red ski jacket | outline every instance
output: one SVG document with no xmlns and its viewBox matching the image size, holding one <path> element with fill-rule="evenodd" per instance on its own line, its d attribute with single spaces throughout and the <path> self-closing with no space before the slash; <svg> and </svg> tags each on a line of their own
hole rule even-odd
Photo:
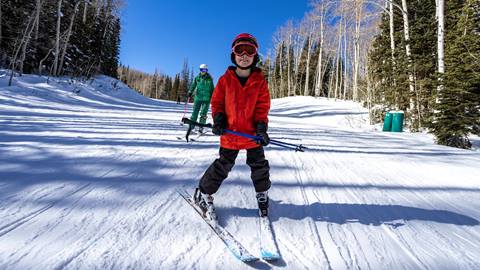
<svg viewBox="0 0 480 270">
<path fill-rule="evenodd" d="M 225 114 L 228 120 L 227 129 L 246 134 L 255 135 L 256 131 L 256 123 L 261 122 L 268 124 L 268 115 L 270 108 L 270 96 L 267 83 L 260 68 L 253 69 L 244 87 L 242 87 L 235 73 L 235 67 L 229 67 L 223 76 L 221 76 L 214 90 L 211 101 L 212 114 L 214 117 L 216 113 L 221 112 Z M 248 149 L 260 146 L 250 139 L 227 133 L 220 137 L 220 143 L 221 147 L 235 150 Z"/>
</svg>

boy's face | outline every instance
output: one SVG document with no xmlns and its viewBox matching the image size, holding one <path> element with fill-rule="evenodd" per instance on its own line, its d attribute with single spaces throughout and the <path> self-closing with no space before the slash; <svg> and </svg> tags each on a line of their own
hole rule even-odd
<svg viewBox="0 0 480 270">
<path fill-rule="evenodd" d="M 246 54 L 240 55 L 242 56 L 235 55 L 235 60 L 237 64 L 238 65 L 243 68 L 250 66 L 253 62 L 254 58 L 254 56 L 249 56 Z"/>
</svg>

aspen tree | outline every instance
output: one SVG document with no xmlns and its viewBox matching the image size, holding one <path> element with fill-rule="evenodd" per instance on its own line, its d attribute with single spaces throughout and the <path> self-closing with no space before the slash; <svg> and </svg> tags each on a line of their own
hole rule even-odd
<svg viewBox="0 0 480 270">
<path fill-rule="evenodd" d="M 58 65 L 60 50 L 60 35 L 61 19 L 62 15 L 61 11 L 62 5 L 62 0 L 58 0 L 57 13 L 57 19 L 56 30 L 55 49 L 55 57 L 53 65 L 53 70 L 52 74 L 55 76 L 59 75 L 58 74 Z"/>
<path fill-rule="evenodd" d="M 439 83 L 437 89 L 437 104 L 438 102 L 438 93 L 443 90 L 443 76 L 445 72 L 444 55 L 444 0 L 436 0 L 436 4 L 437 4 L 436 8 L 437 12 L 436 11 L 437 19 L 437 49 L 438 67 L 439 79 L 438 77 Z"/>
</svg>

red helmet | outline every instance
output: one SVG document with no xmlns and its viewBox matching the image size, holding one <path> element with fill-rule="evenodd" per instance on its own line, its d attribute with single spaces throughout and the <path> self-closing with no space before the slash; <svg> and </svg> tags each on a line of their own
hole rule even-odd
<svg viewBox="0 0 480 270">
<path fill-rule="evenodd" d="M 252 35 L 248 33 L 242 33 L 238 35 L 233 39 L 231 47 L 233 48 L 234 45 L 239 41 L 247 41 L 251 42 L 258 50 L 258 43 L 255 37 Z"/>
</svg>

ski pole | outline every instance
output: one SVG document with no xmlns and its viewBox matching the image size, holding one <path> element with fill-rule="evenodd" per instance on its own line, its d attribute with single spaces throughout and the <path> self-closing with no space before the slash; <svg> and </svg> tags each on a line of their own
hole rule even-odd
<svg viewBox="0 0 480 270">
<path fill-rule="evenodd" d="M 187 106 L 189 102 L 190 98 L 191 97 L 187 97 L 187 100 L 184 107 L 184 112 L 182 118 L 182 124 L 181 122 L 182 126 L 184 123 L 183 118 L 184 120 L 187 110 Z"/>
<path fill-rule="evenodd" d="M 255 136 L 248 134 L 237 132 L 231 130 L 225 129 L 225 132 L 228 133 L 243 137 L 249 138 L 253 140 L 261 140 L 261 137 L 259 136 Z M 272 139 L 270 139 L 270 143 L 276 143 L 276 145 L 283 144 L 281 145 L 286 145 L 290 146 L 299 147 L 299 146 L 294 144 L 284 142 Z M 301 145 L 300 145 L 301 149 L 302 148 L 308 149 L 307 148 Z"/>
<path fill-rule="evenodd" d="M 272 139 L 270 141 L 271 144 L 290 149 L 297 151 L 304 152 L 304 150 L 309 148 L 302 145 L 297 145 L 280 141 Z M 263 139 L 259 136 L 255 136 L 226 129 L 224 131 L 227 133 L 233 134 L 239 136 L 251 139 L 257 142 Z M 193 121 L 187 118 L 182 118 L 182 122 L 197 126 L 209 128 L 213 128 L 211 124 L 201 124 Z"/>
<path fill-rule="evenodd" d="M 304 152 L 304 151 L 305 146 L 304 148 L 302 145 L 296 146 L 294 147 L 279 143 L 275 142 L 272 142 L 270 139 L 270 144 L 279 146 L 285 148 L 297 151 Z"/>
<path fill-rule="evenodd" d="M 275 140 L 270 140 L 270 144 L 275 145 L 289 149 L 291 149 L 297 151 L 304 152 L 303 148 L 305 148 L 301 145 L 299 146 L 297 145 L 289 146 L 293 144 L 288 144 Z M 233 134 L 239 136 L 248 138 L 253 140 L 256 141 L 256 142 L 261 140 L 262 138 L 259 136 L 255 136 L 248 134 L 241 133 L 226 129 L 224 131 L 227 133 Z"/>
<path fill-rule="evenodd" d="M 189 139 L 188 139 L 192 129 L 196 126 L 210 128 L 212 128 L 212 125 L 210 124 L 203 124 L 193 121 L 190 119 L 186 117 L 183 117 L 181 121 L 184 124 L 188 124 L 189 126 L 188 131 L 187 129 L 186 139 L 188 143 Z"/>
<path fill-rule="evenodd" d="M 290 149 L 297 151 L 304 152 L 304 149 L 309 149 L 304 146 L 300 144 L 301 145 L 297 145 L 280 141 L 272 139 L 269 140 L 271 144 Z M 255 136 L 248 134 L 237 132 L 231 130 L 225 129 L 224 131 L 227 133 L 233 134 L 238 136 L 245 137 L 251 139 L 255 141 L 259 141 L 263 139 L 259 136 Z"/>
<path fill-rule="evenodd" d="M 299 145 L 298 145 L 284 142 L 272 139 L 271 138 L 270 142 L 274 142 L 279 143 L 290 146 L 297 147 L 304 149 L 309 149 L 301 144 Z"/>
<path fill-rule="evenodd" d="M 208 128 L 212 128 L 212 125 L 210 123 L 206 124 L 202 124 L 191 120 L 189 118 L 183 117 L 182 119 L 182 123 L 188 124 L 194 126 L 204 127 Z"/>
</svg>

